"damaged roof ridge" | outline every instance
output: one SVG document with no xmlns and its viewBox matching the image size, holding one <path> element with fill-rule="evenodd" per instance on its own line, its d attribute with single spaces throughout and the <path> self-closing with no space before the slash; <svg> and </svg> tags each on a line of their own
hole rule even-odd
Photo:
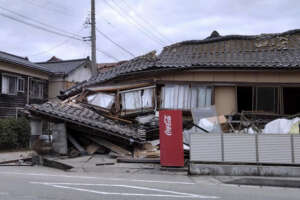
<svg viewBox="0 0 300 200">
<path fill-rule="evenodd" d="M 200 40 L 188 40 L 175 43 L 168 46 L 164 47 L 162 52 L 165 50 L 183 45 L 192 45 L 209 43 L 222 41 L 235 39 L 236 40 L 248 40 L 259 39 L 263 39 L 267 37 L 275 37 L 288 35 L 300 33 L 300 29 L 294 29 L 292 30 L 291 30 L 279 33 L 262 33 L 258 35 L 234 35 L 236 34 L 228 35 L 223 35 L 225 36 L 220 35 L 215 37 L 208 37 L 204 39 Z"/>
<path fill-rule="evenodd" d="M 60 63 L 71 62 L 80 61 L 89 60 L 89 56 L 85 58 L 72 59 L 68 60 L 54 61 L 48 62 L 50 61 L 40 62 L 36 62 L 36 64 L 45 64 Z"/>
</svg>

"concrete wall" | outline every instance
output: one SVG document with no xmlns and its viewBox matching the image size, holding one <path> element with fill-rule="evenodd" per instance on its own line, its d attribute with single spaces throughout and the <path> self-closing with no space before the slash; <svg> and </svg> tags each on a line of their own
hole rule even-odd
<svg viewBox="0 0 300 200">
<path fill-rule="evenodd" d="M 81 82 L 90 78 L 92 74 L 90 68 L 86 66 L 83 66 L 78 68 L 72 72 L 67 76 L 66 81 L 71 82 Z"/>
</svg>

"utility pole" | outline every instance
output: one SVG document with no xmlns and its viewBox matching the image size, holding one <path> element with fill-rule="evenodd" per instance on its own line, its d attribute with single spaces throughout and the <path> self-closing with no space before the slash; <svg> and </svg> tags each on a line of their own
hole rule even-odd
<svg viewBox="0 0 300 200">
<path fill-rule="evenodd" d="M 97 72 L 97 68 L 96 53 L 96 28 L 95 11 L 95 0 L 91 0 L 91 53 L 92 69 L 92 73 L 94 76 Z"/>
</svg>

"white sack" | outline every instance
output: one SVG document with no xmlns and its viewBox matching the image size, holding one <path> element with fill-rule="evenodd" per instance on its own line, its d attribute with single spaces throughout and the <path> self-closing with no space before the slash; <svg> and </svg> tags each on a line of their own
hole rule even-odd
<svg viewBox="0 0 300 200">
<path fill-rule="evenodd" d="M 266 124 L 264 129 L 263 132 L 265 134 L 286 134 L 290 133 L 291 129 L 296 122 L 297 124 L 300 120 L 300 118 L 295 118 L 291 120 L 285 119 L 277 119 L 270 122 Z"/>
</svg>

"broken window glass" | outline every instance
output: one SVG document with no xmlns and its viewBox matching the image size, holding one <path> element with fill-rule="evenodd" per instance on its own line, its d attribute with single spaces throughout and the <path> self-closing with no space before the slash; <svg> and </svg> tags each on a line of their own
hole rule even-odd
<svg viewBox="0 0 300 200">
<path fill-rule="evenodd" d="M 212 92 L 210 87 L 193 86 L 191 87 L 188 85 L 167 85 L 162 88 L 162 103 L 161 107 L 163 108 L 170 109 L 182 109 L 187 110 L 193 108 L 206 107 L 211 105 L 211 98 Z"/>
<path fill-rule="evenodd" d="M 113 104 L 115 99 L 115 95 L 111 94 L 103 93 L 96 93 L 98 94 L 91 95 L 87 97 L 88 102 L 89 104 L 98 106 L 104 108 L 110 109 L 112 105 Z"/>
<path fill-rule="evenodd" d="M 145 108 L 152 108 L 153 106 L 153 88 L 149 88 L 151 89 L 135 90 L 137 91 L 126 92 L 122 93 L 122 102 L 123 110 L 135 110 Z"/>
</svg>

